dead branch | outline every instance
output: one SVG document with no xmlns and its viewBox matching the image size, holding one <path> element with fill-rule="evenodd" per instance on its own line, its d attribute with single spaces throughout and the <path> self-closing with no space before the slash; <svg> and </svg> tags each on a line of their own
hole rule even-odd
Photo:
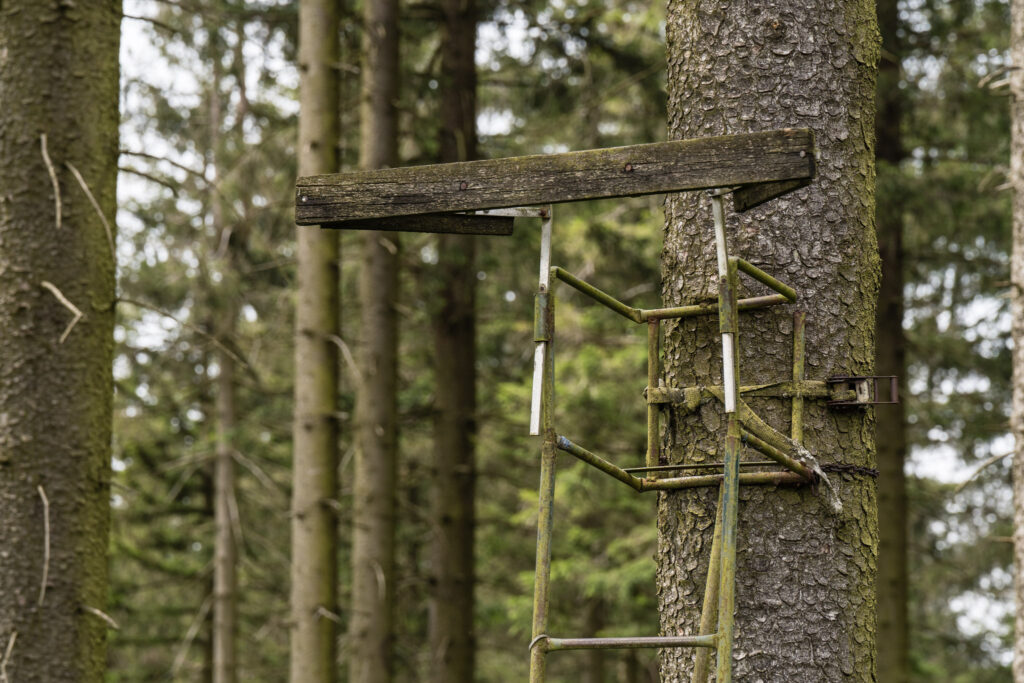
<svg viewBox="0 0 1024 683">
<path fill-rule="evenodd" d="M 953 494 L 959 493 L 985 469 L 990 466 L 1009 456 L 1013 455 L 1014 451 L 1011 450 L 1005 453 L 994 455 L 988 458 L 977 467 L 968 478 L 958 485 Z"/>
<path fill-rule="evenodd" d="M 44 133 L 40 135 L 41 151 L 42 157 L 47 167 L 48 172 L 54 191 L 55 212 L 56 216 L 56 227 L 59 231 L 62 225 L 62 203 L 58 179 L 54 167 L 48 154 L 47 145 L 47 135 Z"/>
<path fill-rule="evenodd" d="M 105 613 L 98 609 L 87 605 L 81 605 L 82 610 L 99 618 L 105 622 L 112 630 L 119 630 L 120 627 L 114 619 Z"/>
<path fill-rule="evenodd" d="M 243 366 L 251 370 L 250 364 L 229 348 L 215 336 L 190 323 L 180 319 L 168 311 L 159 307 L 134 299 L 123 297 L 118 297 L 117 302 L 129 304 L 163 315 L 181 326 L 191 330 L 196 333 L 206 338 L 217 347 Z"/>
<path fill-rule="evenodd" d="M 42 576 L 37 604 L 41 607 L 44 602 L 48 577 L 50 558 L 50 521 L 49 502 L 43 486 L 38 484 L 37 489 L 38 494 L 42 501 L 44 514 L 44 555 Z"/>
<path fill-rule="evenodd" d="M 8 665 L 17 637 L 18 633 L 15 629 L 11 634 L 2 659 L 0 659 L 0 683 L 9 683 L 9 679 L 6 671 L 7 663 Z"/>
<path fill-rule="evenodd" d="M 73 174 L 85 193 L 95 211 L 99 217 L 105 229 L 111 253 L 115 254 L 115 247 L 113 233 L 110 225 L 102 210 L 88 185 L 79 171 L 71 162 L 65 162 L 65 164 Z"/>
<path fill-rule="evenodd" d="M 211 607 L 212 601 L 212 595 L 208 595 L 205 599 L 184 637 L 178 652 L 172 665 L 171 673 L 174 678 L 183 665 L 189 648 L 197 636 L 200 629 Z"/>
<path fill-rule="evenodd" d="M 59 344 L 63 344 L 73 328 L 84 315 L 74 304 L 70 302 L 58 288 L 50 282 L 44 280 L 39 284 L 52 293 L 58 300 L 63 305 L 75 315 L 67 326 L 59 339 Z"/>
</svg>

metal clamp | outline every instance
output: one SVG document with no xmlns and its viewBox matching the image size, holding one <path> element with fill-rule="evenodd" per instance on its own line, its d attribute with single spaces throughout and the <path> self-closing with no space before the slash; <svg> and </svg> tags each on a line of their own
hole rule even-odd
<svg viewBox="0 0 1024 683">
<path fill-rule="evenodd" d="M 826 379 L 833 399 L 827 404 L 834 407 L 899 404 L 898 376 L 834 376 Z M 888 384 L 888 394 L 884 397 L 880 392 L 880 387 Z"/>
</svg>

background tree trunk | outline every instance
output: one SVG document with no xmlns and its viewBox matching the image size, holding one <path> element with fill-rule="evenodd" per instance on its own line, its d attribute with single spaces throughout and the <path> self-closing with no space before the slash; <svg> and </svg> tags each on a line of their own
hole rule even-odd
<svg viewBox="0 0 1024 683">
<path fill-rule="evenodd" d="M 339 332 L 338 241 L 337 232 L 304 227 L 297 229 L 297 275 L 295 355 L 295 397 L 293 435 L 291 625 L 290 679 L 291 683 L 322 683 L 336 680 L 337 528 L 335 514 L 327 504 L 337 498 L 337 349 L 334 338 Z M 332 0 L 301 0 L 299 10 L 300 116 L 298 174 L 305 175 L 337 171 L 338 108 L 338 4 Z"/>
<path fill-rule="evenodd" d="M 789 380 L 792 372 L 793 308 L 807 310 L 807 378 L 870 373 L 874 358 L 874 322 L 879 273 L 874 227 L 874 100 L 878 39 L 874 3 L 863 0 L 835 3 L 812 0 L 790 3 L 741 2 L 723 10 L 718 2 L 673 0 L 668 11 L 669 116 L 671 138 L 808 126 L 816 133 L 818 175 L 812 186 L 740 216 L 727 215 L 731 250 L 798 289 L 798 305 L 742 314 L 738 344 L 741 384 Z M 844 507 L 840 514 L 832 512 L 826 488 L 780 489 L 747 487 L 741 493 L 737 565 L 735 681 L 875 681 L 875 573 L 878 537 L 874 479 L 864 473 L 832 474 Z M 659 506 L 658 584 L 663 631 L 670 633 L 696 633 L 718 491 L 710 490 L 662 495 Z M 693 193 L 672 197 L 667 205 L 663 292 L 667 306 L 716 296 L 717 284 L 709 199 Z M 805 413 L 805 444 L 822 464 L 841 463 L 868 468 L 875 466 L 871 412 L 829 410 L 822 401 L 808 400 Z M 671 386 L 721 383 L 718 320 L 693 319 L 667 326 L 665 350 L 666 382 Z M 707 403 L 688 415 L 678 406 L 670 417 L 667 438 L 670 460 L 720 461 L 724 421 L 720 405 Z M 693 651 L 671 650 L 662 654 L 662 681 L 688 681 Z M 789 431 L 789 401 L 752 400 L 750 405 L 778 429 Z"/>
<path fill-rule="evenodd" d="M 237 584 L 238 540 L 234 535 L 238 523 L 235 502 L 234 434 L 236 426 L 235 373 L 235 358 L 224 349 L 218 349 L 216 356 L 219 371 L 216 380 L 216 449 L 214 478 L 215 486 L 214 509 L 215 514 L 213 610 L 213 683 L 233 683 L 236 679 Z M 216 325 L 216 333 L 222 345 L 232 345 L 236 333 L 238 309 L 232 289 L 234 264 L 231 229 L 225 224 L 221 200 L 217 190 L 211 190 L 210 200 L 213 234 L 219 243 L 227 236 L 221 265 L 224 271 L 219 290 L 211 299 L 221 303 L 212 312 Z M 221 91 L 223 46 L 217 27 L 209 31 L 211 43 L 212 79 L 209 92 L 209 142 L 213 177 L 219 182 L 223 171 L 219 163 L 223 111 Z"/>
<path fill-rule="evenodd" d="M 371 231 L 362 234 L 362 265 L 359 283 L 361 310 L 361 334 L 356 411 L 356 441 L 352 565 L 352 602 L 350 624 L 349 680 L 353 683 L 387 683 L 392 677 L 395 579 L 395 519 L 397 435 L 397 354 L 398 234 Z M 397 161 L 398 134 L 397 111 L 399 53 L 397 0 L 378 0 L 364 5 L 364 57 L 362 81 L 360 166 L 365 169 L 393 166 Z"/>
<path fill-rule="evenodd" d="M 107 623 L 95 612 L 106 610 L 107 597 L 115 264 L 112 248 L 118 149 L 118 61 L 121 2 L 67 3 L 15 0 L 4 3 L 0 28 L 0 250 L 0 493 L 0 659 L 9 651 L 4 668 L 7 679 L 21 683 L 89 683 L 104 680 Z M 68 166 L 79 170 L 111 227 L 110 234 Z M 71 328 L 74 315 L 56 292 L 83 314 Z M 59 211 L 56 206 L 54 183 L 59 183 Z M 47 162 L 40 145 L 45 134 Z"/>
<path fill-rule="evenodd" d="M 904 97 L 899 87 L 902 61 L 902 47 L 898 32 L 900 25 L 897 0 L 879 0 L 877 9 L 882 45 L 877 91 L 876 154 L 878 169 L 877 235 L 882 264 L 882 274 L 876 323 L 876 374 L 899 376 L 902 385 L 906 374 L 903 287 L 903 192 L 899 167 L 904 157 L 901 130 Z M 878 517 L 889 522 L 879 525 L 878 598 L 878 676 L 887 683 L 905 683 L 909 674 L 908 653 L 907 499 L 904 469 L 906 446 L 904 407 L 902 403 L 876 411 L 877 455 L 879 473 L 878 490 Z"/>
<path fill-rule="evenodd" d="M 473 625 L 474 593 L 475 460 L 476 414 L 476 291 L 475 236 L 443 235 L 438 238 L 439 311 L 434 317 L 437 406 L 434 440 L 435 486 L 432 516 L 435 536 L 432 551 L 433 582 L 430 609 L 429 639 L 432 663 L 432 681 L 439 683 L 469 683 L 473 680 L 475 645 Z M 475 42 L 478 12 L 474 0 L 442 0 L 443 15 L 440 95 L 441 109 L 441 162 L 475 159 L 477 152 Z"/>
<path fill-rule="evenodd" d="M 1013 467 L 1014 513 L 1014 552 L 1016 607 L 1014 639 L 1013 680 L 1017 683 L 1024 683 L 1024 0 L 1012 0 L 1011 5 L 1011 64 L 1016 68 L 1009 73 L 1012 113 L 1012 140 L 1010 166 L 1010 181 L 1013 187 L 1013 243 L 1011 260 L 1013 363 L 1013 395 L 1011 425 L 1015 440 L 1015 450 Z"/>
</svg>

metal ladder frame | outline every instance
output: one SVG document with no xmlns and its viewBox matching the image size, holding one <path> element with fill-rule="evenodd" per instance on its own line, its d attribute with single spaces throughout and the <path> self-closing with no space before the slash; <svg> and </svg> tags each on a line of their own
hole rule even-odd
<svg viewBox="0 0 1024 683">
<path fill-rule="evenodd" d="M 719 285 L 717 301 L 670 308 L 634 309 L 559 267 L 550 265 L 552 222 L 550 211 L 542 224 L 539 285 L 535 310 L 535 361 L 530 433 L 542 436 L 536 569 L 530 661 L 530 683 L 545 682 L 547 654 L 552 651 L 579 649 L 662 648 L 697 647 L 692 683 L 707 682 L 712 648 L 716 651 L 716 675 L 718 683 L 731 683 L 734 633 L 735 583 L 739 490 L 740 485 L 801 485 L 816 482 L 820 471 L 802 444 L 804 398 L 836 398 L 828 383 L 804 381 L 804 312 L 795 313 L 792 380 L 764 385 L 740 386 L 738 362 L 738 313 L 797 301 L 797 292 L 744 259 L 730 256 L 726 236 L 723 197 L 733 189 L 709 190 L 713 210 Z M 700 622 L 698 635 L 615 638 L 555 638 L 548 635 L 551 549 L 556 452 L 563 451 L 640 492 L 719 486 L 719 501 Z M 550 290 L 557 279 L 630 320 L 648 326 L 648 429 L 645 467 L 623 469 L 558 434 L 554 425 L 554 301 Z M 692 409 L 708 398 L 722 402 L 727 418 L 724 455 L 721 474 L 694 474 L 661 478 L 661 472 L 701 467 L 660 465 L 660 411 L 664 404 L 677 404 Z M 660 321 L 717 313 L 722 343 L 722 385 L 676 389 L 660 387 Z M 792 399 L 791 435 L 785 435 L 765 423 L 742 399 L 743 394 Z M 776 294 L 738 299 L 740 271 L 772 289 Z M 743 443 L 767 456 L 770 460 L 740 462 Z M 741 472 L 742 468 L 782 465 L 784 470 Z"/>
</svg>

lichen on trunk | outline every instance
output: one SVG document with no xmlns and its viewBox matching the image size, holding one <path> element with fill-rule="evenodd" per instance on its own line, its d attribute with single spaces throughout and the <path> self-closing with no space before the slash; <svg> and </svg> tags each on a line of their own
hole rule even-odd
<svg viewBox="0 0 1024 683">
<path fill-rule="evenodd" d="M 866 1 L 803 0 L 797 3 L 761 2 L 722 3 L 673 1 L 668 5 L 669 130 L 672 139 L 790 127 L 810 127 L 816 134 L 818 175 L 810 186 L 745 213 L 726 217 L 731 251 L 798 289 L 797 305 L 741 315 L 738 346 L 741 384 L 788 380 L 792 369 L 793 308 L 807 311 L 807 376 L 809 380 L 847 374 L 870 374 L 874 356 L 874 323 L 879 267 L 874 231 L 874 92 L 878 42 L 874 4 Z M 844 509 L 834 514 L 823 491 L 751 487 L 741 492 L 737 564 L 736 633 L 733 674 L 736 681 L 781 680 L 803 682 L 875 680 L 875 571 L 878 541 L 875 480 L 863 474 L 833 475 Z M 696 633 L 715 516 L 716 491 L 663 493 L 659 502 L 658 592 L 664 634 Z M 666 305 L 680 305 L 715 296 L 718 287 L 708 198 L 694 193 L 672 197 L 667 204 L 662 289 Z M 805 400 L 804 443 L 822 464 L 843 463 L 873 469 L 875 461 L 872 413 L 862 410 L 835 411 L 819 400 Z M 721 368 L 716 319 L 690 319 L 667 325 L 664 361 L 668 386 L 720 383 Z M 725 422 L 720 405 L 707 403 L 692 413 L 671 410 L 664 439 L 670 462 L 720 460 Z M 662 681 L 689 681 L 693 652 L 673 649 L 662 654 Z M 771 399 L 752 399 L 750 404 L 778 430 L 789 431 L 789 403 Z M 745 295 L 763 293 L 747 281 Z"/>
</svg>

